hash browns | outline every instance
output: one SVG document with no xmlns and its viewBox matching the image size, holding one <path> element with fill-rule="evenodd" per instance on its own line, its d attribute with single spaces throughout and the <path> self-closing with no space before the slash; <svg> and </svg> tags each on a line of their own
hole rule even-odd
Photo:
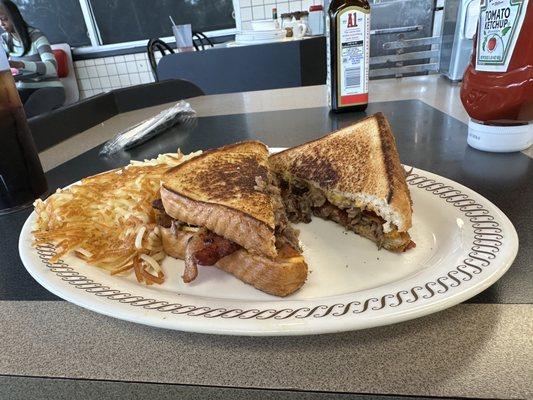
<svg viewBox="0 0 533 400">
<path fill-rule="evenodd" d="M 160 264 L 165 257 L 160 233 L 151 204 L 159 195 L 161 177 L 169 169 L 202 152 L 185 155 L 179 152 L 160 155 L 156 159 L 139 162 L 134 161 L 128 166 L 83 179 L 82 181 L 64 189 L 59 189 L 44 201 L 39 199 L 34 203 L 37 219 L 32 232 L 34 236 L 34 246 L 49 243 L 55 245 L 56 254 L 50 261 L 55 262 L 67 255 L 72 254 L 89 264 L 109 271 L 112 275 L 129 273 L 133 270 L 138 282 L 150 285 L 154 283 L 160 284 L 164 282 L 165 276 Z"/>
</svg>

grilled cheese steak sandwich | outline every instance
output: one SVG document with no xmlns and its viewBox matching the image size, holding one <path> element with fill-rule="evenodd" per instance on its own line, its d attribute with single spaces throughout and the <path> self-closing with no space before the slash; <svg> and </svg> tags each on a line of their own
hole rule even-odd
<svg viewBox="0 0 533 400">
<path fill-rule="evenodd" d="M 401 252 L 416 246 L 410 237 L 408 230 L 411 226 L 412 211 L 410 194 L 405 179 L 405 172 L 401 164 L 389 123 L 382 114 L 378 113 L 342 130 L 330 134 L 322 138 L 275 154 L 270 157 L 270 165 L 280 181 L 282 196 L 288 217 L 294 223 L 300 222 L 309 223 L 313 215 L 336 222 L 345 228 L 376 242 L 378 246 L 396 252 Z"/>
<path fill-rule="evenodd" d="M 198 265 L 214 265 L 234 275 L 245 282 L 265 292 L 279 296 L 285 296 L 299 289 L 307 279 L 307 266 L 301 254 L 297 232 L 288 221 L 274 174 L 270 173 L 267 147 L 259 142 L 242 142 L 206 152 L 168 171 L 162 179 L 161 198 L 153 204 L 162 233 L 163 247 L 168 255 L 185 260 L 184 282 L 192 282 L 198 275 Z"/>
</svg>

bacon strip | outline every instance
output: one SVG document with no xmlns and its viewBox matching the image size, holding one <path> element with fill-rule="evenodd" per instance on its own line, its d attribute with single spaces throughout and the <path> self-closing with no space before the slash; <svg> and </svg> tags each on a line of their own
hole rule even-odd
<svg viewBox="0 0 533 400">
<path fill-rule="evenodd" d="M 207 266 L 216 264 L 219 260 L 240 249 L 239 245 L 212 232 L 204 228 L 202 228 L 189 239 L 185 253 L 185 269 L 182 278 L 185 283 L 191 282 L 198 276 L 198 265 Z"/>
<path fill-rule="evenodd" d="M 416 243 L 415 242 L 411 240 L 404 249 L 403 252 L 404 250 L 404 252 L 416 247 Z"/>
</svg>

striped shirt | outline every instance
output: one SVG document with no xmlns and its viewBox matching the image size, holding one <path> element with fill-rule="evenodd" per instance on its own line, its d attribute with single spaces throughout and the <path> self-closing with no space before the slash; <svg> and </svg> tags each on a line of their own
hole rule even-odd
<svg viewBox="0 0 533 400">
<path fill-rule="evenodd" d="M 22 42 L 6 32 L 1 35 L 3 48 L 8 54 L 11 60 L 16 61 L 22 61 L 25 67 L 20 70 L 24 73 L 33 74 L 28 78 L 24 78 L 17 83 L 18 89 L 32 89 L 46 87 L 62 87 L 62 83 L 59 81 L 57 73 L 57 63 L 47 38 L 38 29 L 30 27 L 29 32 L 31 40 L 31 47 L 26 55 L 21 56 L 24 51 Z M 9 44 L 12 44 L 13 51 L 9 51 Z"/>
</svg>

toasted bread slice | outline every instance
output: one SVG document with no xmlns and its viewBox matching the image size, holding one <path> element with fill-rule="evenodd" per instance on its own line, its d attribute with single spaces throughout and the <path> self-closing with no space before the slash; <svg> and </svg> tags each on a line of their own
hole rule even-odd
<svg viewBox="0 0 533 400">
<path fill-rule="evenodd" d="M 217 262 L 216 266 L 221 269 L 232 274 L 244 282 L 251 285 L 264 292 L 277 296 L 284 297 L 296 291 L 305 283 L 308 273 L 308 268 L 303 256 L 295 250 L 290 245 L 286 245 L 278 251 L 278 255 L 274 260 L 257 254 L 251 254 L 243 249 L 237 251 L 223 258 Z"/>
<path fill-rule="evenodd" d="M 276 258 L 272 259 L 261 255 L 249 253 L 245 249 L 241 249 L 219 260 L 215 265 L 219 268 L 235 276 L 244 282 L 272 295 L 284 297 L 296 291 L 305 283 L 308 273 L 308 268 L 302 255 L 290 246 L 286 245 L 279 250 Z M 188 241 L 194 234 L 184 231 L 174 232 L 170 229 L 161 227 L 162 241 L 164 250 L 169 256 L 184 260 Z"/>
<path fill-rule="evenodd" d="M 403 251 L 414 246 L 407 231 L 412 225 L 412 212 L 410 195 L 405 178 L 405 172 L 401 164 L 389 123 L 382 114 L 378 113 L 350 126 L 319 139 L 275 154 L 270 157 L 271 169 L 290 187 L 296 186 L 313 194 L 311 198 L 318 199 L 320 207 L 312 209 L 314 214 L 324 218 L 331 219 L 360 234 L 375 241 L 381 246 L 393 251 Z M 330 209 L 324 210 L 319 198 L 325 199 L 341 211 Z M 291 200 L 287 198 L 287 191 L 283 192 L 288 214 Z M 292 222 L 309 222 L 309 216 L 302 218 L 293 218 Z M 348 216 L 347 211 L 359 213 L 357 218 Z"/>
<path fill-rule="evenodd" d="M 268 181 L 268 148 L 260 142 L 251 141 L 233 144 L 206 152 L 169 170 L 162 178 L 161 197 L 165 210 L 171 217 L 188 224 L 205 227 L 213 232 L 238 244 L 250 251 L 273 258 L 277 256 L 275 244 L 275 233 L 276 219 L 273 201 L 270 194 L 259 191 L 256 187 L 257 176 L 263 180 Z"/>
<path fill-rule="evenodd" d="M 404 170 L 401 164 L 389 123 L 382 113 L 377 113 L 355 124 L 316 140 L 275 154 L 270 157 L 271 168 L 286 180 L 296 177 L 324 191 L 331 202 L 337 206 L 344 206 L 343 202 L 348 201 L 357 207 L 372 211 L 389 223 L 395 225 L 398 231 L 405 232 L 411 227 L 412 208 L 410 194 L 406 183 Z M 386 225 L 385 232 L 392 228 Z"/>
</svg>

